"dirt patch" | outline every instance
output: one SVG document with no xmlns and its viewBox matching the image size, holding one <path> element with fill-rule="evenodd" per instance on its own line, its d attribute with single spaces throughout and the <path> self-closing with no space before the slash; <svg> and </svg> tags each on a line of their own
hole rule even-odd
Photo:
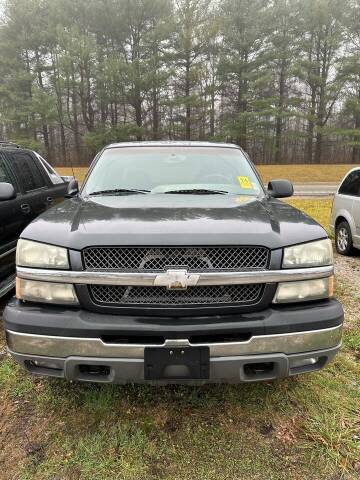
<svg viewBox="0 0 360 480">
<path fill-rule="evenodd" d="M 17 480 L 22 466 L 27 462 L 36 463 L 42 460 L 46 443 L 46 436 L 45 431 L 50 421 L 46 418 L 39 418 L 34 411 L 31 401 L 25 398 L 12 396 L 5 392 L 6 388 L 2 389 L 0 384 L 0 480 Z M 0 362 L 5 361 L 10 357 L 6 350 L 6 345 L 1 316 L 6 303 L 9 297 L 1 300 L 0 307 Z M 34 379 L 34 384 L 38 381 Z"/>
<path fill-rule="evenodd" d="M 42 416 L 35 412 L 32 405 L 29 400 L 6 399 L 0 398 L 0 480 L 17 479 L 20 470 L 25 463 L 35 465 L 43 461 L 51 429 L 48 427 L 53 423 L 50 417 Z"/>
<path fill-rule="evenodd" d="M 21 417 L 16 423 L 17 412 L 17 408 L 6 400 L 6 402 L 1 399 L 0 408 L 0 479 L 16 478 L 16 472 L 18 472 L 19 465 L 22 463 L 26 455 L 24 450 L 19 445 L 19 437 L 21 436 L 20 427 L 22 421 Z"/>
</svg>

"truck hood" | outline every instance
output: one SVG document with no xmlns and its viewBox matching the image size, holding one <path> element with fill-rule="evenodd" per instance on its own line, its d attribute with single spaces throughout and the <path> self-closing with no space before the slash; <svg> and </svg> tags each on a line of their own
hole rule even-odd
<svg viewBox="0 0 360 480">
<path fill-rule="evenodd" d="M 139 245 L 253 245 L 264 246 L 273 249 L 327 237 L 325 230 L 311 218 L 293 207 L 276 199 L 272 199 L 230 195 L 134 194 L 118 196 L 100 196 L 87 199 L 75 198 L 66 201 L 48 210 L 31 223 L 24 231 L 20 237 L 79 250 L 88 246 Z"/>
</svg>

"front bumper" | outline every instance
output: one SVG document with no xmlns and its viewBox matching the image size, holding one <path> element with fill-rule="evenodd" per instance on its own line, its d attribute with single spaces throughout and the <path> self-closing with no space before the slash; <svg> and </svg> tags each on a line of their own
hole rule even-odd
<svg viewBox="0 0 360 480">
<path fill-rule="evenodd" d="M 272 307 L 260 312 L 244 314 L 208 317 L 166 318 L 132 317 L 99 314 L 78 309 L 66 309 L 57 307 L 22 304 L 13 299 L 4 312 L 6 334 L 9 350 L 16 360 L 32 373 L 92 382 L 165 384 L 172 383 L 194 384 L 227 382 L 233 383 L 275 379 L 320 369 L 332 359 L 340 347 L 343 317 L 342 306 L 335 300 L 324 301 L 300 306 Z M 159 347 L 174 348 L 208 347 L 210 354 L 210 377 L 205 380 L 182 379 L 144 380 L 144 348 Z M 154 342 L 155 335 L 160 341 Z M 121 337 L 121 343 L 115 339 Z"/>
<path fill-rule="evenodd" d="M 270 380 L 318 370 L 324 367 L 336 354 L 341 345 L 328 349 L 290 355 L 280 354 L 266 354 L 242 356 L 210 357 L 210 378 L 205 380 L 182 379 L 144 380 L 144 360 L 132 358 L 117 358 L 73 356 L 65 358 L 49 357 L 21 354 L 10 351 L 15 360 L 33 374 L 58 377 L 76 381 L 125 384 L 130 383 L 143 383 L 156 385 L 181 384 L 198 385 L 208 383 L 234 383 Z"/>
</svg>

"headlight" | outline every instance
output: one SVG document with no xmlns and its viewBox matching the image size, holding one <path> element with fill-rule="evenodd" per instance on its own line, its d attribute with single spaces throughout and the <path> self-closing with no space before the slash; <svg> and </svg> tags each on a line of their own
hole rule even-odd
<svg viewBox="0 0 360 480">
<path fill-rule="evenodd" d="M 39 268 L 52 268 L 69 269 L 68 252 L 66 248 L 40 243 L 28 240 L 20 239 L 17 244 L 16 259 L 16 264 L 19 266 Z"/>
<path fill-rule="evenodd" d="M 16 297 L 21 300 L 36 302 L 69 305 L 78 305 L 78 301 L 73 284 L 66 284 L 45 282 L 28 280 L 17 278 L 16 281 Z"/>
<path fill-rule="evenodd" d="M 280 283 L 277 288 L 273 303 L 280 303 L 301 302 L 328 298 L 333 296 L 333 276 L 325 278 L 302 281 Z"/>
<path fill-rule="evenodd" d="M 332 265 L 333 261 L 333 253 L 330 239 L 321 240 L 297 245 L 285 248 L 284 250 L 283 263 L 283 267 L 287 268 L 321 266 Z"/>
</svg>

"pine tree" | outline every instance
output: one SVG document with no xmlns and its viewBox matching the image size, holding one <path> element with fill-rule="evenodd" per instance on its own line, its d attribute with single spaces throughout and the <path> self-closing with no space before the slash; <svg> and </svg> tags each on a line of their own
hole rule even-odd
<svg viewBox="0 0 360 480">
<path fill-rule="evenodd" d="M 301 45 L 302 53 L 299 64 L 299 78 L 304 81 L 308 92 L 309 100 L 305 102 L 305 117 L 307 121 L 306 161 L 320 163 L 322 159 L 324 129 L 332 113 L 335 103 L 339 97 L 342 86 L 341 80 L 336 73 L 336 67 L 339 59 L 338 57 L 343 41 L 342 17 L 344 5 L 335 0 L 304 0 L 300 25 L 303 38 Z"/>
<path fill-rule="evenodd" d="M 222 59 L 219 67 L 222 73 L 223 83 L 222 95 L 225 100 L 226 112 L 224 120 L 226 124 L 226 129 L 232 138 L 246 150 L 250 144 L 250 140 L 261 142 L 268 136 L 268 117 L 270 113 L 270 105 L 271 89 L 269 85 L 271 81 L 271 73 L 266 67 L 266 52 L 267 32 L 266 23 L 268 8 L 266 0 L 226 0 L 221 6 L 223 44 Z"/>
</svg>

